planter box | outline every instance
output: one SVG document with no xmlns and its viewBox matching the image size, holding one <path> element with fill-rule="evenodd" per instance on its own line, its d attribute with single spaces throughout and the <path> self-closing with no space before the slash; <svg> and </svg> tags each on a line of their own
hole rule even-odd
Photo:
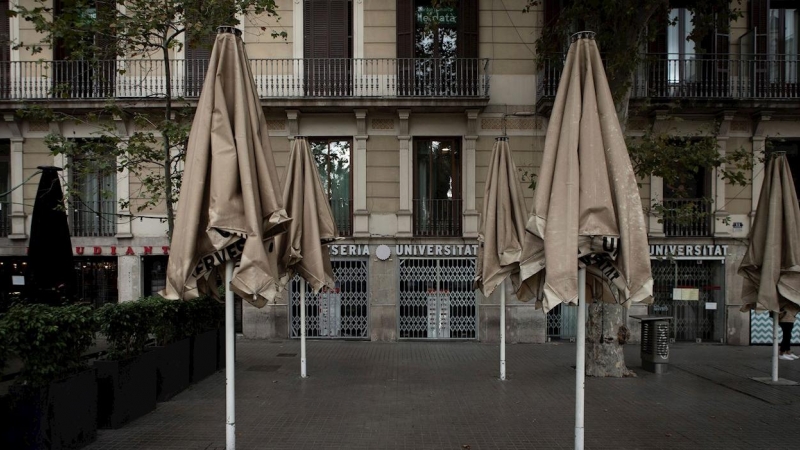
<svg viewBox="0 0 800 450">
<path fill-rule="evenodd" d="M 225 328 L 217 329 L 217 370 L 224 369 L 226 364 L 225 343 Z"/>
<path fill-rule="evenodd" d="M 98 384 L 98 428 L 117 428 L 154 410 L 156 406 L 156 352 L 148 352 L 136 357 L 118 361 L 111 361 L 103 360 L 95 362 Z"/>
<path fill-rule="evenodd" d="M 11 386 L 6 397 L 7 425 L 1 440 L 5 448 L 22 449 L 78 449 L 94 441 L 97 435 L 97 393 L 95 369 L 90 369 L 52 383 L 47 387 Z"/>
<path fill-rule="evenodd" d="M 165 346 L 155 347 L 151 350 L 155 355 L 157 396 L 156 398 L 157 402 L 163 402 L 170 399 L 188 387 L 190 383 L 191 369 L 190 365 L 191 361 L 190 355 L 191 347 L 190 339 L 189 338 L 169 344 Z"/>
<path fill-rule="evenodd" d="M 213 330 L 196 335 L 191 338 L 191 383 L 199 382 L 212 374 L 217 370 L 217 330 Z"/>
</svg>

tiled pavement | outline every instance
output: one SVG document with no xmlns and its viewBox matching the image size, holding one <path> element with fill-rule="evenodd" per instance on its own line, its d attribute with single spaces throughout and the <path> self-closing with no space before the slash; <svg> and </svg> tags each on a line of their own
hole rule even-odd
<svg viewBox="0 0 800 450">
<path fill-rule="evenodd" d="M 308 341 L 308 379 L 299 378 L 299 341 L 272 342 L 240 339 L 237 343 L 237 449 L 527 449 L 572 448 L 574 420 L 574 344 L 514 345 L 507 346 L 508 381 L 498 381 L 498 345 L 469 342 L 406 342 L 392 343 L 325 341 Z M 800 449 L 800 387 L 772 387 L 750 380 L 749 376 L 769 376 L 771 348 L 691 344 L 680 344 L 671 346 L 671 372 L 660 376 L 641 371 L 637 345 L 626 347 L 628 365 L 640 376 L 626 379 L 586 379 L 586 447 L 598 449 L 646 448 L 651 449 Z M 225 372 L 219 372 L 165 403 L 159 403 L 157 410 L 118 430 L 101 430 L 91 450 L 132 449 L 224 449 L 225 439 Z M 800 381 L 800 360 L 781 362 L 781 377 Z"/>
</svg>

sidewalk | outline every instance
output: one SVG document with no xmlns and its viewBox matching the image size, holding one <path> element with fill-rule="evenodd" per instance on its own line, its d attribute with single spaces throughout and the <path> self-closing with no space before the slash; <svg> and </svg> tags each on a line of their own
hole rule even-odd
<svg viewBox="0 0 800 450">
<path fill-rule="evenodd" d="M 237 449 L 540 449 L 573 448 L 575 374 L 573 369 L 576 347 L 572 344 L 512 345 L 507 346 L 508 381 L 498 381 L 499 346 L 472 342 L 405 342 L 393 343 L 325 341 L 308 341 L 308 379 L 299 378 L 299 341 L 274 342 L 240 339 L 237 343 Z M 586 448 L 605 449 L 791 449 L 800 447 L 800 387 L 771 387 L 748 379 L 752 376 L 769 376 L 771 348 L 691 344 L 672 345 L 669 374 L 657 375 L 641 371 L 637 345 L 626 346 L 627 362 L 639 377 L 624 379 L 586 379 Z M 159 403 L 157 410 L 119 430 L 101 430 L 91 450 L 130 449 L 225 449 L 225 372 L 219 372 L 165 403 Z M 800 381 L 800 361 L 781 361 L 780 377 Z"/>
</svg>

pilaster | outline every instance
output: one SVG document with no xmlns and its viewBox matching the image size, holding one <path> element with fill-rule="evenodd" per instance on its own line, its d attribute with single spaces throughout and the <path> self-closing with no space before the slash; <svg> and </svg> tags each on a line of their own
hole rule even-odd
<svg viewBox="0 0 800 450">
<path fill-rule="evenodd" d="M 369 213 L 367 209 L 366 196 L 367 182 L 366 170 L 367 128 L 366 123 L 367 109 L 356 109 L 355 111 L 357 130 L 357 134 L 354 138 L 355 149 L 355 153 L 352 159 L 353 166 L 350 172 L 354 175 L 353 182 L 353 237 L 369 237 Z"/>
<path fill-rule="evenodd" d="M 413 185 L 412 137 L 409 133 L 409 122 L 410 110 L 406 109 L 400 109 L 398 113 L 400 125 L 400 131 L 398 136 L 399 146 L 400 185 L 399 210 L 397 214 L 398 226 L 397 237 L 413 237 L 412 221 L 413 217 L 412 207 L 413 193 Z"/>
<path fill-rule="evenodd" d="M 725 220 L 728 216 L 726 209 L 726 183 L 723 177 L 723 173 L 726 164 L 722 163 L 719 167 L 715 168 L 713 175 L 714 204 L 713 227 L 715 237 L 725 237 L 730 235 L 730 230 Z M 719 129 L 717 137 L 718 151 L 721 158 L 725 157 L 731 124 L 734 118 L 735 111 L 724 111 L 722 115 Z"/>
<path fill-rule="evenodd" d="M 9 210 L 10 226 L 8 238 L 14 240 L 21 240 L 27 238 L 26 222 L 26 214 L 24 210 L 24 190 L 21 185 L 23 181 L 23 149 L 24 139 L 22 135 L 19 122 L 14 116 L 14 114 L 4 114 L 4 120 L 12 135 L 10 142 L 10 166 L 11 170 L 10 179 L 10 186 L 20 186 L 10 194 L 9 201 L 10 201 Z"/>
<path fill-rule="evenodd" d="M 764 178 L 764 161 L 766 157 L 766 141 L 767 137 L 766 128 L 771 118 L 771 112 L 762 112 L 756 117 L 757 123 L 752 139 L 753 145 L 753 154 L 754 162 L 752 170 L 753 175 L 752 182 L 752 196 L 751 211 L 749 215 L 751 219 L 751 226 L 755 216 L 756 210 L 759 200 Z"/>
<path fill-rule="evenodd" d="M 463 206 L 463 236 L 466 238 L 477 238 L 479 230 L 479 214 L 476 208 L 475 176 L 476 156 L 476 142 L 478 138 L 477 130 L 478 126 L 477 121 L 479 110 L 475 109 L 466 110 L 467 130 L 467 134 L 464 138 L 464 148 L 462 162 L 462 170 L 463 174 L 462 178 Z"/>
</svg>

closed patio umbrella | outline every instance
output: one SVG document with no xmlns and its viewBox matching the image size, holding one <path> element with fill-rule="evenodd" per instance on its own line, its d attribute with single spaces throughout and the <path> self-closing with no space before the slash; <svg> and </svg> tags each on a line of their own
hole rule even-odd
<svg viewBox="0 0 800 450">
<path fill-rule="evenodd" d="M 287 233 L 276 237 L 277 257 L 281 275 L 282 285 L 287 285 L 295 273 L 302 278 L 300 282 L 301 344 L 301 377 L 307 377 L 306 362 L 306 336 L 305 309 L 306 281 L 310 286 L 313 293 L 318 293 L 323 287 L 334 288 L 335 282 L 327 245 L 339 238 L 334 217 L 327 196 L 323 190 L 317 168 L 308 146 L 307 140 L 303 137 L 296 137 L 291 150 L 284 183 L 282 200 L 287 212 L 292 219 Z"/>
<path fill-rule="evenodd" d="M 771 378 L 756 380 L 778 384 L 795 384 L 797 383 L 778 378 L 778 321 L 794 323 L 796 314 L 800 311 L 800 228 L 800 210 L 791 172 L 784 152 L 775 152 L 771 154 L 765 174 L 754 220 L 749 235 L 749 244 L 737 273 L 744 277 L 742 291 L 743 311 L 754 309 L 766 310 L 773 313 L 773 353 Z"/>
<path fill-rule="evenodd" d="M 42 172 L 37 191 L 32 214 L 28 255 L 28 271 L 26 283 L 26 290 L 32 301 L 54 304 L 59 303 L 65 298 L 69 298 L 74 292 L 75 278 L 73 256 L 69 227 L 63 200 L 63 193 L 58 174 L 61 168 L 49 166 L 38 166 Z M 113 216 L 104 220 L 116 220 Z"/>
<path fill-rule="evenodd" d="M 583 448 L 583 416 L 585 364 L 586 288 L 588 271 L 592 279 L 603 279 L 614 288 L 625 303 L 651 300 L 653 286 L 645 221 L 637 183 L 620 127 L 598 48 L 591 32 L 581 32 L 573 36 L 555 99 L 546 136 L 542 166 L 538 176 L 533 208 L 527 227 L 539 243 L 527 249 L 521 268 L 522 277 L 544 270 L 542 305 L 546 311 L 561 303 L 577 303 L 579 307 L 576 364 L 576 405 L 575 448 Z M 535 248 L 540 244 L 544 246 L 543 255 Z"/>
<path fill-rule="evenodd" d="M 274 258 L 268 257 L 274 246 L 272 237 L 285 231 L 290 221 L 284 209 L 279 189 L 279 181 L 269 141 L 266 122 L 239 31 L 232 27 L 221 27 L 215 41 L 188 141 L 186 161 L 167 271 L 167 286 L 161 294 L 169 299 L 189 299 L 204 294 L 213 294 L 219 267 L 225 262 L 227 443 L 228 450 L 235 449 L 235 407 L 233 291 L 255 306 L 261 307 L 279 295 L 278 270 Z"/>
<path fill-rule="evenodd" d="M 505 310 L 506 290 L 503 282 L 510 276 L 515 290 L 522 300 L 528 300 L 529 289 L 520 289 L 520 261 L 523 256 L 523 248 L 526 244 L 529 251 L 535 243 L 525 228 L 528 215 L 521 186 L 517 180 L 517 169 L 513 160 L 507 137 L 500 137 L 495 140 L 484 190 L 482 224 L 478 239 L 480 244 L 477 259 L 475 288 L 480 289 L 485 297 L 489 297 L 496 288 L 500 285 L 500 339 L 500 380 L 506 380 L 505 341 Z"/>
</svg>

